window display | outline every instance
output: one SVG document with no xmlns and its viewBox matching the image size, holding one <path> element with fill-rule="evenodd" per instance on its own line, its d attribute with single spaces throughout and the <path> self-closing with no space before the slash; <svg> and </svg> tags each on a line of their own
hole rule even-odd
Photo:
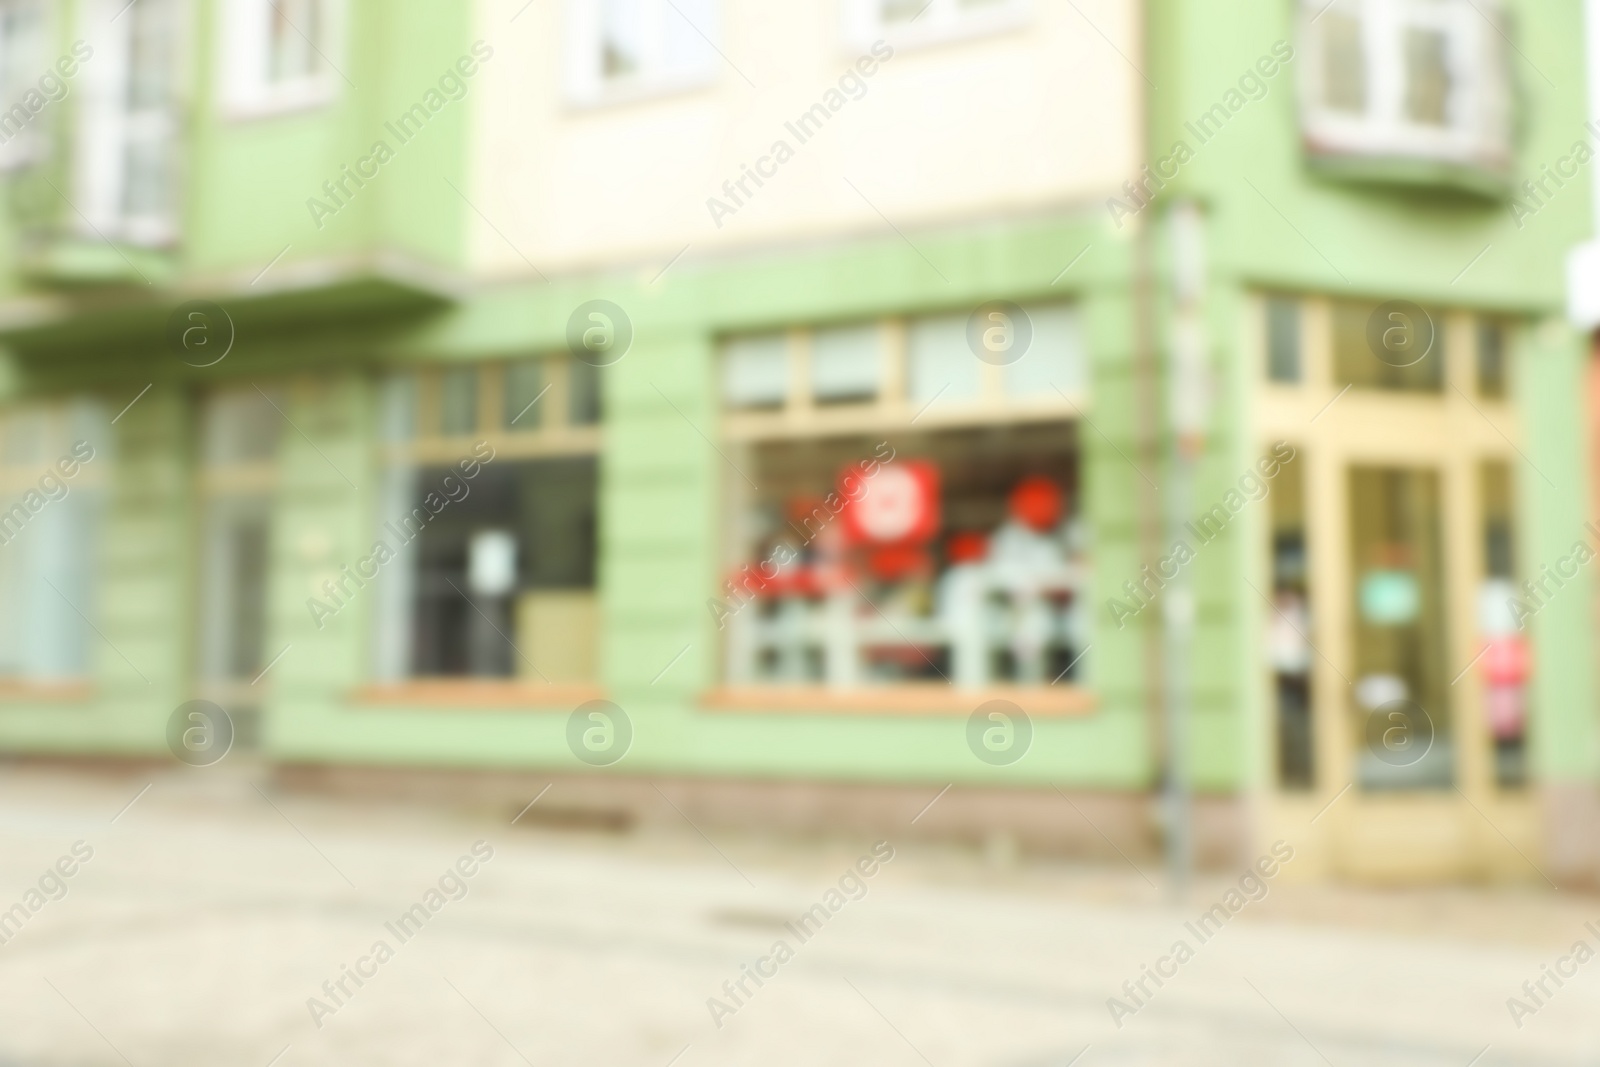
<svg viewBox="0 0 1600 1067">
<path fill-rule="evenodd" d="M 727 633 L 727 674 L 732 683 L 820 684 L 840 689 L 899 682 L 945 682 L 972 689 L 997 684 L 1047 684 L 1080 679 L 1088 628 L 1086 534 L 1081 517 L 1078 448 L 1073 424 L 1048 423 L 895 435 L 894 442 L 866 437 L 760 444 L 750 448 L 756 490 L 739 493 L 733 527 L 741 533 L 720 597 L 711 601 L 712 616 Z"/>
</svg>

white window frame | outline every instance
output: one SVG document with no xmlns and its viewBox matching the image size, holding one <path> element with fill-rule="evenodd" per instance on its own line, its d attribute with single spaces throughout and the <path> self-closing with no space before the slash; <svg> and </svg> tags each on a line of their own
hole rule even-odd
<svg viewBox="0 0 1600 1067">
<path fill-rule="evenodd" d="M 1366 69 L 1366 112 L 1358 115 L 1325 106 L 1324 42 L 1317 24 L 1328 0 L 1302 0 L 1300 38 L 1302 134 L 1313 155 L 1424 160 L 1503 170 L 1510 162 L 1510 98 L 1509 47 L 1503 37 L 1504 18 L 1499 0 L 1338 0 L 1327 13 L 1339 12 L 1359 19 Z M 1448 126 L 1415 123 L 1406 116 L 1405 29 L 1412 27 L 1443 31 L 1449 43 L 1451 94 L 1447 104 Z"/>
<path fill-rule="evenodd" d="M 646 49 L 639 72 L 623 78 L 607 79 L 602 70 L 602 0 L 567 0 L 564 33 L 566 94 L 569 102 L 578 105 L 595 105 L 666 94 L 711 85 L 720 77 L 721 21 L 718 0 L 711 5 L 711 25 L 693 25 L 713 43 L 701 66 L 690 69 L 671 70 L 665 51 L 665 27 L 668 19 L 687 19 L 667 0 L 641 0 L 641 33 Z"/>
<path fill-rule="evenodd" d="M 31 41 L 22 40 L 20 49 L 9 40 L 0 40 L 0 68 L 6 57 L 15 51 L 18 64 L 17 70 L 0 69 L 0 92 L 7 94 L 0 101 L 0 114 L 19 104 L 29 89 L 37 89 L 38 80 L 48 69 L 46 43 L 51 37 L 53 23 L 49 7 L 39 0 L 0 0 L 0 9 L 32 9 L 34 20 Z M 45 157 L 48 140 L 45 134 L 51 108 L 48 104 L 7 142 L 0 145 L 0 171 L 19 169 Z M 0 23 L 0 37 L 4 37 L 4 23 Z"/>
<path fill-rule="evenodd" d="M 960 0 L 925 0 L 926 5 L 913 20 L 903 23 L 885 21 L 882 17 L 883 0 L 844 0 L 842 7 L 845 22 L 843 35 L 848 48 L 865 51 L 876 41 L 885 41 L 896 47 L 914 47 L 974 38 L 1015 29 L 1027 24 L 1032 16 L 1032 0 L 990 0 L 973 10 L 963 10 Z"/>
<path fill-rule="evenodd" d="M 165 210 L 135 215 L 123 209 L 128 176 L 126 150 L 130 144 L 142 141 L 166 144 L 173 184 L 179 183 L 179 110 L 186 87 L 182 76 L 176 77 L 172 97 L 165 105 L 131 112 L 126 103 L 131 52 L 133 19 L 114 17 L 123 5 L 119 0 L 96 0 L 89 6 L 93 57 L 82 63 L 76 82 L 81 82 L 74 133 L 73 183 L 84 224 L 78 228 L 86 239 L 109 239 L 158 248 L 176 240 L 179 190 L 171 189 Z M 188 42 L 181 32 L 192 10 L 186 0 L 169 0 L 171 26 L 178 37 L 172 44 L 176 56 L 186 56 Z"/>
<path fill-rule="evenodd" d="M 220 99 L 225 117 L 236 119 L 261 118 L 317 108 L 330 104 L 339 97 L 346 38 L 346 5 L 340 0 L 325 0 L 326 22 L 321 39 L 314 44 L 326 66 L 310 76 L 274 83 L 269 78 L 270 25 L 275 0 L 222 0 L 218 42 Z M 313 32 L 306 27 L 299 26 L 301 33 Z"/>
</svg>

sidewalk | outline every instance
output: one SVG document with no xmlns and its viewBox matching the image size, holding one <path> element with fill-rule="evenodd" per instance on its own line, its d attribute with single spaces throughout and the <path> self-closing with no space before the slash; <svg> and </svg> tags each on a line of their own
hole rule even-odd
<svg viewBox="0 0 1600 1067">
<path fill-rule="evenodd" d="M 1600 1061 L 1600 959 L 1586 964 L 1517 1029 L 1505 1003 L 1581 937 L 1600 945 L 1600 900 L 1527 890 L 1441 889 L 1400 894 L 1273 885 L 1204 943 L 1185 931 L 1232 883 L 1215 878 L 1174 910 L 1136 870 L 1027 863 L 997 868 L 964 851 L 903 847 L 877 862 L 869 840 L 798 844 L 715 835 L 637 836 L 553 832 L 501 811 L 446 811 L 276 795 L 262 776 L 234 769 L 95 778 L 25 768 L 0 770 L 0 920 L 19 901 L 27 917 L 0 948 L 0 1065 L 300 1066 L 344 1064 L 625 1065 L 902 1065 L 1036 1067 L 1097 1064 L 1574 1065 Z M 1106 1004 L 1183 937 L 1195 953 L 1118 1029 Z M 94 853 L 60 881 L 67 893 L 28 912 L 26 897 L 80 839 Z M 770 974 L 758 987 L 740 965 Z"/>
</svg>

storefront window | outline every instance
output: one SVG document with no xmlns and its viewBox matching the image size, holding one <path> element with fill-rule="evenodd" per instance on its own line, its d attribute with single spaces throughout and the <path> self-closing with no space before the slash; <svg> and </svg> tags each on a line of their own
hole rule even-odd
<svg viewBox="0 0 1600 1067">
<path fill-rule="evenodd" d="M 1486 647 L 1479 661 L 1483 679 L 1483 699 L 1487 727 L 1493 744 L 1495 781 L 1502 788 L 1521 787 L 1526 781 L 1526 735 L 1530 654 L 1512 605 L 1520 596 L 1515 583 L 1512 467 L 1504 461 L 1483 462 L 1479 470 L 1484 566 L 1477 607 L 1479 634 Z"/>
<path fill-rule="evenodd" d="M 1280 785 L 1289 789 L 1311 789 L 1314 785 L 1314 739 L 1312 711 L 1312 667 L 1315 656 L 1308 570 L 1308 554 L 1302 462 L 1283 465 L 1271 494 L 1270 553 L 1273 610 L 1268 620 L 1268 649 L 1277 709 L 1277 772 Z"/>
<path fill-rule="evenodd" d="M 710 609 L 725 638 L 726 675 L 730 683 L 808 685 L 845 690 L 901 683 L 951 684 L 967 688 L 1083 682 L 1089 645 L 1088 534 L 1083 515 L 1076 411 L 1087 375 L 1075 311 L 1049 305 L 1023 310 L 1028 350 L 1005 365 L 978 359 L 968 345 L 968 316 L 950 315 L 731 339 L 725 346 L 722 378 L 733 461 L 723 573 Z"/>
<path fill-rule="evenodd" d="M 532 361 L 415 372 L 386 382 L 383 420 L 387 445 L 379 540 L 394 549 L 395 580 L 380 583 L 384 603 L 378 614 L 377 675 L 386 681 L 414 677 L 518 678 L 537 682 L 589 682 L 597 676 L 598 649 L 597 566 L 599 381 L 592 368 L 556 357 Z"/>
<path fill-rule="evenodd" d="M 111 453 L 112 433 L 102 404 L 85 400 L 65 403 L 19 406 L 0 414 L 0 607 L 0 677 L 34 684 L 81 680 L 89 674 L 94 633 L 87 620 L 96 616 L 93 594 Z"/>
</svg>

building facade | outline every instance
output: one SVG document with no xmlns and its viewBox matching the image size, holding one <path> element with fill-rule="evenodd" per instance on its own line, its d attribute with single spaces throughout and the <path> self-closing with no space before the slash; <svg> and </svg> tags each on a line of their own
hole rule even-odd
<svg viewBox="0 0 1600 1067">
<path fill-rule="evenodd" d="M 8 352 L 2 458 L 16 503 L 3 520 L 0 745 L 15 755 L 185 758 L 221 731 L 296 782 L 417 785 L 505 800 L 554 779 L 548 806 L 572 816 L 871 827 L 1085 849 L 1150 846 L 1162 836 L 1156 791 L 1185 783 L 1202 854 L 1239 855 L 1277 837 L 1296 841 L 1304 876 L 1538 878 L 1600 875 L 1581 340 L 1563 321 L 1562 255 L 1589 227 L 1580 5 L 1513 2 L 844 1 L 806 10 L 711 0 L 440 5 L 411 0 L 146 0 L 50 5 L 12 0 L 2 10 L 8 212 L 0 334 Z"/>
</svg>

